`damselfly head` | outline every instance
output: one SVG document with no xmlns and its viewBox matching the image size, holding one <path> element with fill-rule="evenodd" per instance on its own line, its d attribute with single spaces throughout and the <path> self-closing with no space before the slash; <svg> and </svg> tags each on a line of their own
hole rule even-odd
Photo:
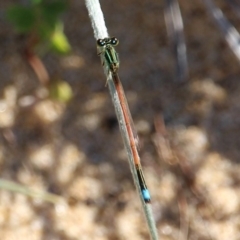
<svg viewBox="0 0 240 240">
<path fill-rule="evenodd" d="M 119 65 L 119 60 L 118 55 L 115 49 L 115 47 L 119 42 L 117 38 L 115 37 L 111 37 L 113 38 L 109 38 L 99 39 L 97 41 L 97 52 L 100 57 L 101 57 L 102 64 L 104 67 L 105 65 L 108 72 L 116 73 L 118 71 Z"/>
<path fill-rule="evenodd" d="M 119 40 L 115 37 L 113 37 L 111 38 L 98 39 L 97 41 L 97 45 L 100 47 L 103 47 L 107 45 L 117 46 L 119 42 Z"/>
</svg>

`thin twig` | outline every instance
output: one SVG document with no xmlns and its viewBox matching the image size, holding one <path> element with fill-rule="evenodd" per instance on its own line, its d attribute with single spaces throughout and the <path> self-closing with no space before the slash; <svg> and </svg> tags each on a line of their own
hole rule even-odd
<svg viewBox="0 0 240 240">
<path fill-rule="evenodd" d="M 213 19 L 218 26 L 222 32 L 226 41 L 233 52 L 240 62 L 240 36 L 238 32 L 235 27 L 231 24 L 220 9 L 221 8 L 216 7 L 213 1 L 211 0 L 205 0 L 202 2 L 204 2 L 207 8 Z"/>
<path fill-rule="evenodd" d="M 186 47 L 183 29 L 184 31 L 183 23 L 180 10 L 179 5 L 177 0 L 164 0 L 166 1 L 164 13 L 167 30 L 169 39 L 175 60 L 176 60 L 176 79 L 179 81 L 183 81 L 187 80 L 188 76 L 188 64 L 187 60 Z"/>
<path fill-rule="evenodd" d="M 144 212 L 148 225 L 150 233 L 151 239 L 156 240 L 158 239 L 158 236 L 156 226 L 153 215 L 152 211 L 151 204 L 147 204 L 143 201 L 140 188 L 138 182 L 138 178 L 136 170 L 134 165 L 133 154 L 131 150 L 130 142 L 126 126 L 124 115 L 121 107 L 119 98 L 116 89 L 115 85 L 112 79 L 112 75 L 108 73 L 107 69 L 103 72 L 105 72 L 109 89 L 116 113 L 119 124 L 120 130 L 123 140 L 125 148 L 127 152 L 128 160 L 130 167 L 132 175 L 133 175 L 134 183 L 138 191 L 139 198 L 140 198 Z M 98 0 L 85 0 L 86 5 L 92 25 L 94 32 L 95 40 L 100 39 L 108 37 L 108 33 L 106 28 L 102 11 Z"/>
<path fill-rule="evenodd" d="M 23 185 L 10 181 L 2 179 L 0 179 L 0 189 L 4 189 L 10 191 L 20 193 L 27 196 L 31 197 L 35 199 L 36 198 L 41 199 L 45 201 L 50 202 L 55 204 L 60 202 L 64 202 L 63 198 L 60 197 L 60 196 L 46 192 L 40 192 L 29 188 Z"/>
<path fill-rule="evenodd" d="M 178 202 L 180 217 L 180 232 L 179 240 L 184 240 L 188 239 L 189 229 L 189 220 L 188 205 L 186 197 L 182 193 L 182 191 L 179 191 L 179 198 Z"/>
<path fill-rule="evenodd" d="M 238 17 L 240 17 L 240 2 L 237 0 L 227 0 L 227 2 L 232 8 L 234 10 Z"/>
</svg>

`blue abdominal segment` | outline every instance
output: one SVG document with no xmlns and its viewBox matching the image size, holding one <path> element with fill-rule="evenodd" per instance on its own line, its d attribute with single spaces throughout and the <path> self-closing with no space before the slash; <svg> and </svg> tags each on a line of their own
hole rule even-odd
<svg viewBox="0 0 240 240">
<path fill-rule="evenodd" d="M 146 203 L 150 203 L 151 201 L 150 193 L 149 193 L 148 189 L 143 189 L 142 191 L 142 195 L 144 200 Z"/>
<path fill-rule="evenodd" d="M 144 199 L 145 203 L 150 203 L 151 201 L 150 193 L 149 192 L 147 188 L 141 167 L 139 165 L 135 165 L 136 167 L 137 174 L 138 178 L 141 191 L 143 199 Z"/>
</svg>

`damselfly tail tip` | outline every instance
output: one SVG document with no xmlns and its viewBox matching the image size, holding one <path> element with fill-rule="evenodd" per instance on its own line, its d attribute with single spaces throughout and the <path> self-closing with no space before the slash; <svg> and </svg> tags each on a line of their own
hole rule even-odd
<svg viewBox="0 0 240 240">
<path fill-rule="evenodd" d="M 142 195 L 145 202 L 146 203 L 150 203 L 151 201 L 151 199 L 149 191 L 147 189 L 143 189 L 142 191 Z"/>
</svg>

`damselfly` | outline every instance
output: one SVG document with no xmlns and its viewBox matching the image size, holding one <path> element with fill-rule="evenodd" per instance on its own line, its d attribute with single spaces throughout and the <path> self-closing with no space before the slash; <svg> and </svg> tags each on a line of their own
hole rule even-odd
<svg viewBox="0 0 240 240">
<path fill-rule="evenodd" d="M 132 118 L 121 82 L 117 72 L 119 68 L 119 60 L 118 55 L 114 47 L 118 45 L 119 42 L 117 38 L 114 37 L 112 38 L 97 39 L 97 47 L 98 55 L 100 55 L 102 64 L 107 70 L 107 74 L 108 78 L 111 76 L 115 85 L 123 114 L 126 125 L 127 132 L 134 161 L 134 163 L 143 199 L 145 203 L 149 203 L 151 199 L 145 180 L 143 173 L 137 148 L 138 142 L 138 138 L 136 130 L 135 130 Z"/>
</svg>

